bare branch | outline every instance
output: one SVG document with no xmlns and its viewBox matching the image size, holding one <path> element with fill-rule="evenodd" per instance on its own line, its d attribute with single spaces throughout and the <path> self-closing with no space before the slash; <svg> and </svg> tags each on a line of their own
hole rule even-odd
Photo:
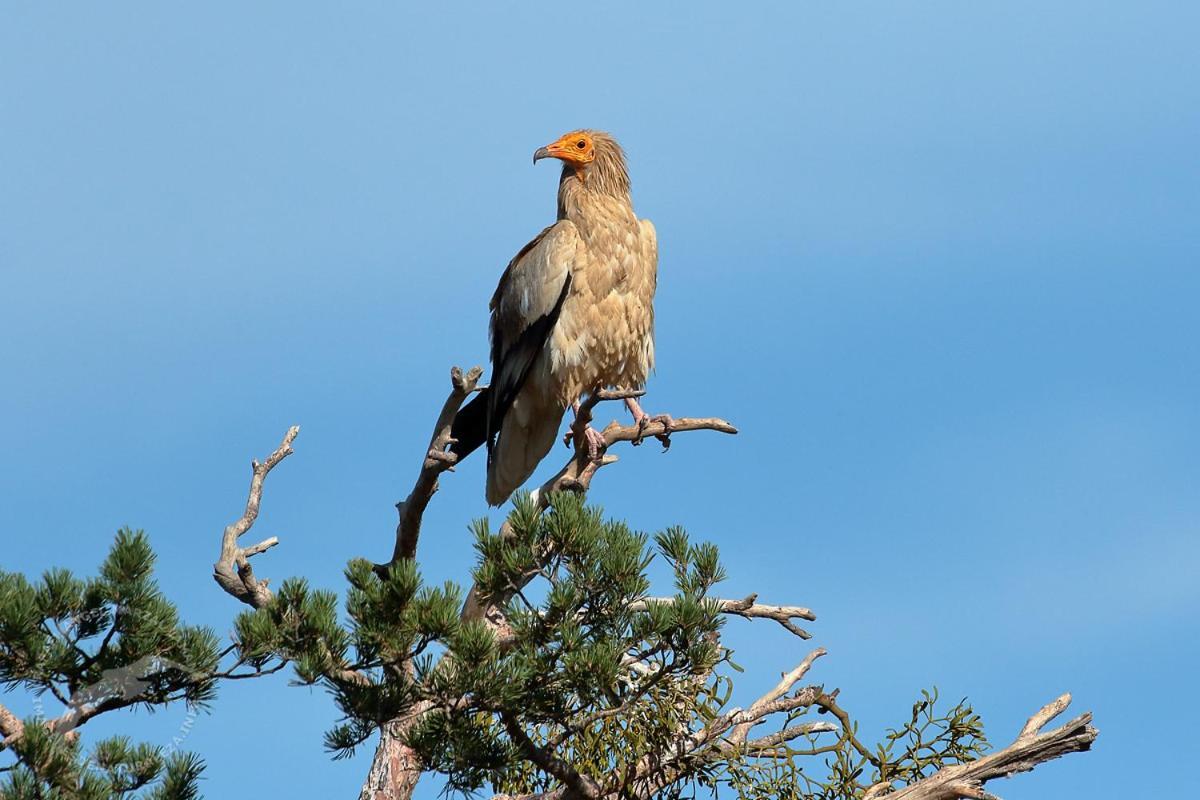
<svg viewBox="0 0 1200 800">
<path fill-rule="evenodd" d="M 293 453 L 292 444 L 299 432 L 299 426 L 293 426 L 286 433 L 279 447 L 263 462 L 253 461 L 250 488 L 245 510 L 239 518 L 225 528 L 222 539 L 220 557 L 214 565 L 214 578 L 225 591 L 244 603 L 256 608 L 261 608 L 269 602 L 272 596 L 265 579 L 256 579 L 248 558 L 262 552 L 279 543 L 276 538 L 272 537 L 248 548 L 238 547 L 238 539 L 250 530 L 257 518 L 261 502 L 264 481 L 271 470 L 282 460 Z"/>
<path fill-rule="evenodd" d="M 1052 720 L 1061 714 L 1070 704 L 1072 697 L 1070 693 L 1065 693 L 1043 707 L 1033 715 L 1028 720 L 1018 736 L 1018 740 L 1025 740 L 1035 737 L 1042 728 Z"/>
<path fill-rule="evenodd" d="M 734 709 L 693 732 L 684 732 L 668 750 L 671 755 L 665 759 L 656 753 L 647 753 L 639 762 L 634 773 L 638 788 L 634 796 L 648 799 L 680 778 L 691 764 L 728 756 L 732 753 L 743 752 L 752 757 L 769 757 L 777 753 L 776 748 L 803 735 L 821 732 L 842 732 L 837 742 L 800 753 L 809 756 L 830 752 L 847 743 L 877 767 L 879 761 L 855 736 L 855 727 L 848 714 L 836 701 L 837 691 L 826 693 L 821 686 L 808 686 L 793 692 L 793 688 L 810 669 L 815 660 L 827 653 L 822 647 L 810 653 L 797 667 L 782 676 L 778 684 L 758 699 L 747 709 Z M 840 726 L 825 722 L 810 723 L 789 727 L 777 733 L 747 742 L 748 731 L 772 715 L 817 706 L 836 717 Z"/>
<path fill-rule="evenodd" d="M 214 566 L 214 579 L 225 591 L 244 603 L 255 608 L 264 608 L 273 598 L 266 579 L 256 578 L 248 559 L 279 544 L 278 537 L 270 537 L 256 544 L 243 548 L 238 545 L 238 539 L 252 528 L 259 513 L 265 479 L 272 469 L 293 452 L 292 445 L 300 430 L 298 426 L 293 426 L 286 433 L 279 447 L 264 462 L 252 461 L 252 477 L 246 506 L 242 516 L 225 528 L 222 539 L 221 554 Z M 367 676 L 341 666 L 331 666 L 325 673 L 331 680 L 363 686 L 371 683 Z M 74 721 L 73 728 L 96 714 L 111 708 L 100 708 Z M 330 657 L 330 664 L 336 664 L 336 660 Z M 219 675 L 215 677 L 233 677 L 226 675 Z M 238 676 L 253 677 L 257 675 Z"/>
<path fill-rule="evenodd" d="M 477 390 L 482 369 L 477 366 L 464 373 L 456 366 L 450 370 L 451 390 L 440 411 L 413 487 L 406 499 L 396 504 L 398 516 L 393 553 L 389 565 L 405 559 L 415 558 L 424 513 L 437 490 L 439 476 L 446 471 L 452 471 L 457 461 L 457 456 L 446 449 L 454 442 L 451 432 L 455 416 L 468 397 Z M 432 706 L 422 701 L 405 713 L 382 726 L 375 754 L 367 777 L 361 789 L 360 800 L 409 800 L 422 772 L 420 758 L 404 741 L 405 735 Z M 387 565 L 377 565 L 377 571 L 382 571 Z"/>
<path fill-rule="evenodd" d="M 800 619 L 815 621 L 816 616 L 810 609 L 798 606 L 777 606 L 756 603 L 757 594 L 752 594 L 740 600 L 726 599 L 715 600 L 721 605 L 720 612 L 749 619 L 761 618 L 774 620 L 790 632 L 803 639 L 811 639 L 811 634 L 795 625 L 791 620 Z M 649 604 L 672 604 L 676 599 L 669 597 L 649 597 L 631 605 L 631 610 L 637 611 L 646 610 Z"/>
<path fill-rule="evenodd" d="M 725 420 L 718 418 L 674 418 L 669 428 L 663 421 L 648 421 L 642 426 L 635 424 L 624 426 L 613 420 L 602 432 L 605 456 L 598 462 L 590 459 L 587 452 L 586 438 L 579 433 L 591 420 L 593 407 L 601 400 L 611 400 L 637 395 L 629 392 L 599 392 L 590 396 L 581 404 L 575 425 L 579 430 L 574 437 L 575 447 L 574 456 L 560 471 L 537 490 L 540 503 L 544 505 L 546 495 L 552 491 L 567 490 L 584 493 L 589 489 L 591 480 L 599 468 L 616 462 L 616 457 L 607 455 L 607 450 L 619 442 L 639 442 L 646 438 L 698 430 L 710 430 L 728 434 L 737 434 L 737 429 Z"/>
<path fill-rule="evenodd" d="M 790 691 L 792 687 L 808 672 L 815 660 L 827 654 L 825 648 L 817 648 L 811 652 L 791 671 L 782 675 L 780 682 L 768 692 L 757 699 L 743 715 L 745 721 L 739 723 L 730 738 L 733 743 L 744 742 L 753 726 L 767 715 L 767 711 L 773 704 Z"/>
<path fill-rule="evenodd" d="M 799 737 L 817 733 L 830 733 L 838 731 L 838 726 L 828 722 L 813 722 L 789 727 L 777 733 L 746 742 L 745 747 L 746 751 L 752 754 L 792 741 Z"/>
<path fill-rule="evenodd" d="M 458 366 L 451 368 L 451 391 L 441 410 L 414 485 L 407 498 L 396 505 L 399 517 L 396 531 L 395 545 L 391 563 L 415 557 L 423 515 L 433 494 L 438 490 L 438 478 L 443 471 L 452 470 L 458 457 L 445 449 L 452 444 L 451 429 L 457 412 L 468 397 L 476 390 L 482 371 L 477 365 L 464 374 Z"/>
</svg>

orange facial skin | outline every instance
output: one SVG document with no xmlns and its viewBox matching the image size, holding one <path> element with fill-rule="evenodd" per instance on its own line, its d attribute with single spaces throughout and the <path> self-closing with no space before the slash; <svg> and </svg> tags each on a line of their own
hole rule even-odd
<svg viewBox="0 0 1200 800">
<path fill-rule="evenodd" d="M 585 166 L 595 159 L 595 153 L 594 144 L 590 135 L 583 131 L 574 131 L 563 136 L 556 141 L 535 151 L 533 158 L 534 163 L 543 158 L 552 157 L 574 166 L 578 169 Z"/>
</svg>

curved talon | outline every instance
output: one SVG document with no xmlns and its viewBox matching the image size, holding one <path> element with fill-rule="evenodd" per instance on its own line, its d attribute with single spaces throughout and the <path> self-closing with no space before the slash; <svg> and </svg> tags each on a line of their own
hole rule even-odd
<svg viewBox="0 0 1200 800">
<path fill-rule="evenodd" d="M 664 432 L 655 436 L 663 444 L 663 453 L 670 449 L 671 443 L 670 437 L 674 429 L 674 419 L 668 414 L 663 413 L 650 417 L 644 418 L 642 425 L 643 427 L 650 422 L 655 422 L 663 424 Z"/>
<path fill-rule="evenodd" d="M 661 423 L 664 428 L 663 432 L 654 436 L 664 445 L 664 452 L 670 448 L 670 436 L 674 428 L 674 421 L 669 414 L 660 414 L 652 416 L 645 413 L 635 398 L 630 397 L 626 399 L 626 405 L 633 416 L 639 432 L 632 441 L 633 446 L 640 445 L 644 439 L 646 429 L 651 422 Z"/>
<path fill-rule="evenodd" d="M 664 432 L 655 436 L 663 444 L 663 452 L 669 451 L 671 445 L 671 441 L 670 437 L 674 430 L 674 419 L 668 414 L 664 413 L 653 416 L 650 421 L 658 422 L 662 424 L 664 428 Z"/>
<path fill-rule="evenodd" d="M 659 440 L 664 446 L 664 452 L 669 450 L 671 443 L 670 438 L 674 428 L 674 419 L 668 414 L 660 414 L 652 416 L 642 413 L 636 420 L 638 434 L 632 442 L 634 446 L 640 445 L 644 440 L 645 432 L 651 423 L 661 423 L 665 430 L 659 434 L 655 434 L 655 438 Z"/>
<path fill-rule="evenodd" d="M 645 415 L 635 419 L 635 423 L 638 429 L 636 436 L 631 441 L 631 446 L 640 446 L 643 442 L 646 428 L 649 422 L 649 417 Z"/>
</svg>

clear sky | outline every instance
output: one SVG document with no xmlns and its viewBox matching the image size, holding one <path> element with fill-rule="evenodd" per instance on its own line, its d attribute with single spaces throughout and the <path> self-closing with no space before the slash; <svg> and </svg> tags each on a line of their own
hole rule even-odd
<svg viewBox="0 0 1200 800">
<path fill-rule="evenodd" d="M 395 501 L 408 491 L 452 365 L 485 361 L 487 300 L 507 259 L 553 217 L 557 167 L 530 163 L 531 151 L 575 126 L 610 129 L 628 149 L 636 209 L 659 229 L 658 368 L 644 405 L 651 411 L 729 417 L 742 435 L 683 434 L 669 453 L 629 449 L 597 479 L 591 499 L 646 531 L 677 523 L 721 546 L 731 577 L 723 593 L 814 607 L 813 642 L 831 650 L 811 677 L 836 687 L 872 735 L 904 715 L 922 686 L 973 699 L 997 743 L 1009 741 L 1028 714 L 1066 689 L 1096 715 L 1101 736 L 1095 748 L 993 789 L 1017 798 L 1148 796 L 1179 792 L 1178 753 L 1200 712 L 1194 675 L 1200 652 L 1200 320 L 1199 6 L 1190 2 L 479 4 L 454 10 L 386 3 L 144 3 L 6 3 L 0 30 L 0 565 L 34 574 L 55 564 L 91 573 L 122 524 L 147 529 L 160 555 L 162 583 L 190 619 L 226 632 L 240 607 L 210 580 L 221 531 L 243 504 L 250 458 L 268 454 L 291 423 L 303 426 L 294 456 L 272 474 L 256 534 L 281 536 L 282 545 L 256 561 L 260 574 L 340 589 L 346 560 L 390 554 Z M 211 713 L 192 723 L 184 744 L 207 758 L 206 796 L 354 797 L 371 755 L 330 763 L 320 742 L 336 711 L 321 691 L 288 687 L 280 677 L 226 687 Z M 427 517 L 420 556 L 426 578 L 467 580 L 470 518 L 485 514 L 481 458 L 448 476 Z M 738 699 L 754 697 L 807 652 L 775 626 L 737 622 L 727 634 L 747 670 Z M 88 735 L 120 729 L 165 745 L 186 722 L 183 708 L 90 723 Z"/>
</svg>

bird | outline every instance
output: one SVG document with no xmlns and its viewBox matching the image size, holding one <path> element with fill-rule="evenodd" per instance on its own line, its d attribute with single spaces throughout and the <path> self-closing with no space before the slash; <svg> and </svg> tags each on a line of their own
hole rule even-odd
<svg viewBox="0 0 1200 800">
<path fill-rule="evenodd" d="M 504 270 L 490 302 L 491 379 L 489 385 L 459 411 L 451 427 L 451 450 L 460 460 L 486 442 L 488 454 L 485 500 L 492 506 L 502 505 L 530 476 L 551 449 L 568 407 L 578 412 L 582 395 L 607 388 L 641 390 L 654 368 L 654 300 L 657 284 L 658 241 L 653 223 L 634 214 L 625 154 L 614 137 L 603 131 L 580 128 L 535 151 L 533 162 L 552 157 L 563 163 L 557 191 L 557 219 L 521 248 Z M 658 420 L 670 431 L 669 415 L 648 416 L 632 396 L 625 401 L 639 427 Z M 605 440 L 589 426 L 584 430 L 588 456 L 599 459 Z"/>
</svg>

